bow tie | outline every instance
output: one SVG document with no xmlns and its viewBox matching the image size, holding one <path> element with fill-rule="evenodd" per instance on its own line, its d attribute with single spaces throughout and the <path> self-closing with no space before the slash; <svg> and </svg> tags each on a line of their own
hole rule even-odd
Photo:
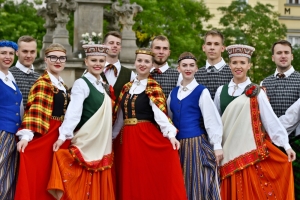
<svg viewBox="0 0 300 200">
<path fill-rule="evenodd" d="M 218 70 L 214 67 L 216 66 L 209 66 L 207 69 L 208 72 L 217 72 Z"/>
<path fill-rule="evenodd" d="M 283 73 L 277 73 L 276 76 L 276 78 L 281 78 L 279 79 L 284 78 L 285 78 L 285 74 Z"/>
<path fill-rule="evenodd" d="M 162 74 L 162 72 L 159 68 L 155 68 L 152 72 L 153 73 Z"/>
<path fill-rule="evenodd" d="M 110 64 L 106 66 L 105 73 L 110 70 L 112 69 L 114 72 L 115 77 L 117 77 L 118 72 L 117 68 L 112 64 Z"/>
</svg>

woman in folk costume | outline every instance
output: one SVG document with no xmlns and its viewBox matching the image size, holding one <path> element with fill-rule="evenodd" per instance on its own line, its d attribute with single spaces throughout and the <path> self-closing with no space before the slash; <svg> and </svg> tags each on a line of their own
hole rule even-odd
<svg viewBox="0 0 300 200">
<path fill-rule="evenodd" d="M 178 70 L 182 75 L 183 79 L 179 86 L 173 89 L 170 94 L 167 101 L 168 109 L 168 113 L 174 123 L 174 124 L 179 131 L 176 136 L 180 143 L 181 147 L 179 151 L 181 166 L 183 170 L 185 181 L 185 185 L 188 197 L 189 200 L 219 200 L 220 198 L 218 164 L 223 157 L 223 153 L 221 145 L 223 132 L 221 119 L 208 90 L 205 86 L 198 84 L 193 76 L 198 70 L 195 56 L 189 52 L 183 52 L 178 59 Z M 200 127 L 200 122 L 203 118 L 204 121 L 205 129 Z"/>
<path fill-rule="evenodd" d="M 165 200 L 180 200 L 187 199 L 185 190 L 183 177 L 178 154 L 180 144 L 175 137 L 177 131 L 166 114 L 167 113 L 166 100 L 162 90 L 158 83 L 149 75 L 153 64 L 153 58 L 154 54 L 148 49 L 138 49 L 136 53 L 135 65 L 137 74 L 138 74 L 134 81 L 126 84 L 123 88 L 119 97 L 119 102 L 116 106 L 115 111 L 117 118 L 113 128 L 113 133 L 114 137 L 118 135 L 114 142 L 115 156 L 116 182 L 116 192 L 118 200 L 126 200 L 133 199 L 146 200 L 150 199 Z"/>
<path fill-rule="evenodd" d="M 108 47 L 100 44 L 91 44 L 89 45 L 83 45 L 86 54 L 85 63 L 87 67 L 87 73 L 79 79 L 74 82 L 71 93 L 71 101 L 68 107 L 64 121 L 59 130 L 60 134 L 73 136 L 69 149 L 59 149 L 54 155 L 51 175 L 47 190 L 57 199 L 72 200 L 81 200 L 85 199 L 94 200 L 115 200 L 114 194 L 111 170 L 113 161 L 112 144 L 112 102 L 110 96 L 106 93 L 109 93 L 109 86 L 103 83 L 100 75 L 104 68 Z"/>
<path fill-rule="evenodd" d="M 15 135 L 21 123 L 21 118 L 23 114 L 23 108 L 22 95 L 18 87 L 15 82 L 13 75 L 8 71 L 9 67 L 13 64 L 15 52 L 18 48 L 17 44 L 13 42 L 4 40 L 0 40 L 0 108 L 0 199 L 13 199 L 15 193 L 16 175 L 18 155 L 17 156 L 16 139 Z"/>
<path fill-rule="evenodd" d="M 255 49 L 253 47 L 245 45 L 231 45 L 226 48 L 229 54 L 229 65 L 233 75 L 233 78 L 229 84 L 219 87 L 214 100 L 217 107 L 222 114 L 223 128 L 223 133 L 222 144 L 224 153 L 224 157 L 221 163 L 220 172 L 222 180 L 221 185 L 221 194 L 222 200 L 229 200 L 242 199 L 246 200 L 261 199 L 271 199 L 290 200 L 294 199 L 294 187 L 292 169 L 292 162 L 296 157 L 295 153 L 290 147 L 287 133 L 272 110 L 265 92 L 257 85 L 252 83 L 247 76 L 247 72 L 251 66 L 250 62 L 251 56 Z M 287 155 L 280 151 L 272 142 L 277 145 L 282 147 L 286 150 Z"/>
<path fill-rule="evenodd" d="M 45 200 L 54 198 L 47 192 L 47 186 L 50 175 L 54 146 L 57 140 L 61 139 L 65 140 L 66 136 L 58 133 L 58 129 L 63 121 L 63 117 L 69 101 L 68 92 L 60 75 L 64 68 L 67 59 L 66 54 L 66 50 L 61 44 L 51 44 L 45 51 L 45 58 L 46 70 L 42 76 L 35 82 L 30 91 L 28 98 L 28 102 L 26 106 L 24 118 L 20 128 L 16 135 L 19 136 L 20 140 L 17 145 L 17 148 L 20 153 L 20 163 L 17 183 L 17 187 L 15 199 Z M 66 141 L 65 148 L 67 143 Z"/>
</svg>

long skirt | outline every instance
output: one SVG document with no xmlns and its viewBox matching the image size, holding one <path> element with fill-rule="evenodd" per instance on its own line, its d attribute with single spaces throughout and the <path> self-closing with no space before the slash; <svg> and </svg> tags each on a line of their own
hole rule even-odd
<svg viewBox="0 0 300 200">
<path fill-rule="evenodd" d="M 15 134 L 11 134 L 4 131 L 0 130 L 0 199 L 3 200 L 10 200 L 14 199 L 15 190 L 16 184 L 16 176 L 17 166 L 18 156 L 16 146 L 16 139 Z"/>
<path fill-rule="evenodd" d="M 61 200 L 114 200 L 115 198 L 112 177 L 111 169 L 105 169 L 102 171 L 93 172 L 88 170 L 79 164 L 79 162 L 74 159 L 68 149 L 61 149 L 54 153 L 51 177 L 48 185 L 48 189 L 51 194 L 56 197 L 61 197 Z"/>
<path fill-rule="evenodd" d="M 61 125 L 61 121 L 50 119 L 50 127 L 48 133 L 42 136 L 34 136 L 33 140 L 29 142 L 27 147 L 25 148 L 24 153 L 20 153 L 20 163 L 15 200 L 52 200 L 54 199 L 47 190 L 47 186 L 50 176 L 51 169 L 53 157 L 53 144 L 57 141 L 59 134 L 58 129 Z M 66 148 L 69 143 L 68 139 L 60 148 Z"/>
<path fill-rule="evenodd" d="M 178 155 L 178 151 L 174 150 L 168 138 L 165 138 L 160 131 L 153 123 L 147 122 L 140 122 L 135 125 L 125 125 L 118 136 L 114 141 L 115 157 L 116 183 L 116 192 L 118 200 L 183 200 L 187 199 L 184 184 L 183 176 Z"/>
<path fill-rule="evenodd" d="M 181 145 L 179 152 L 181 164 L 183 171 L 185 181 L 185 185 L 188 197 L 189 200 L 220 200 L 220 192 L 219 175 L 216 160 L 212 146 L 209 143 L 206 138 L 206 135 L 202 134 L 201 136 L 179 140 Z"/>
<path fill-rule="evenodd" d="M 294 183 L 292 167 L 292 163 L 288 162 L 287 156 L 269 141 L 266 139 L 266 143 L 269 153 L 269 157 L 262 161 L 248 167 L 222 180 L 221 185 L 221 192 L 222 200 L 249 200 L 260 199 L 258 200 L 266 199 L 270 200 L 274 199 L 279 200 L 295 200 L 294 191 Z"/>
</svg>

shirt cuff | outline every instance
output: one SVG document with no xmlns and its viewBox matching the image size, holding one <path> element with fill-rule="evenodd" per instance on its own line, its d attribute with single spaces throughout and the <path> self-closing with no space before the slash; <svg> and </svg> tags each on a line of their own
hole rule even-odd
<svg viewBox="0 0 300 200">
<path fill-rule="evenodd" d="M 167 135 L 167 136 L 169 139 L 174 138 L 175 138 L 176 134 L 177 133 L 172 132 L 168 132 Z"/>
<path fill-rule="evenodd" d="M 66 139 L 66 137 L 67 136 L 60 134 L 58 139 L 62 140 L 64 143 Z"/>
<path fill-rule="evenodd" d="M 216 143 L 218 144 L 214 144 L 214 150 L 221 150 L 222 148 L 221 143 Z"/>
<path fill-rule="evenodd" d="M 23 140 L 30 141 L 30 139 L 28 135 L 21 135 L 20 137 L 19 135 L 19 140 Z"/>
<path fill-rule="evenodd" d="M 291 147 L 289 143 L 288 143 L 283 146 L 285 150 L 291 149 Z"/>
</svg>

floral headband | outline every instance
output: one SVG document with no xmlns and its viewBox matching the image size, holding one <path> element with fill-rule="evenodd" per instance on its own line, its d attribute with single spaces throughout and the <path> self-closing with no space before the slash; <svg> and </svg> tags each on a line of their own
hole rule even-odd
<svg viewBox="0 0 300 200">
<path fill-rule="evenodd" d="M 14 49 L 16 52 L 18 49 L 18 45 L 14 42 L 6 40 L 0 40 L 0 47 L 10 47 Z"/>
</svg>

